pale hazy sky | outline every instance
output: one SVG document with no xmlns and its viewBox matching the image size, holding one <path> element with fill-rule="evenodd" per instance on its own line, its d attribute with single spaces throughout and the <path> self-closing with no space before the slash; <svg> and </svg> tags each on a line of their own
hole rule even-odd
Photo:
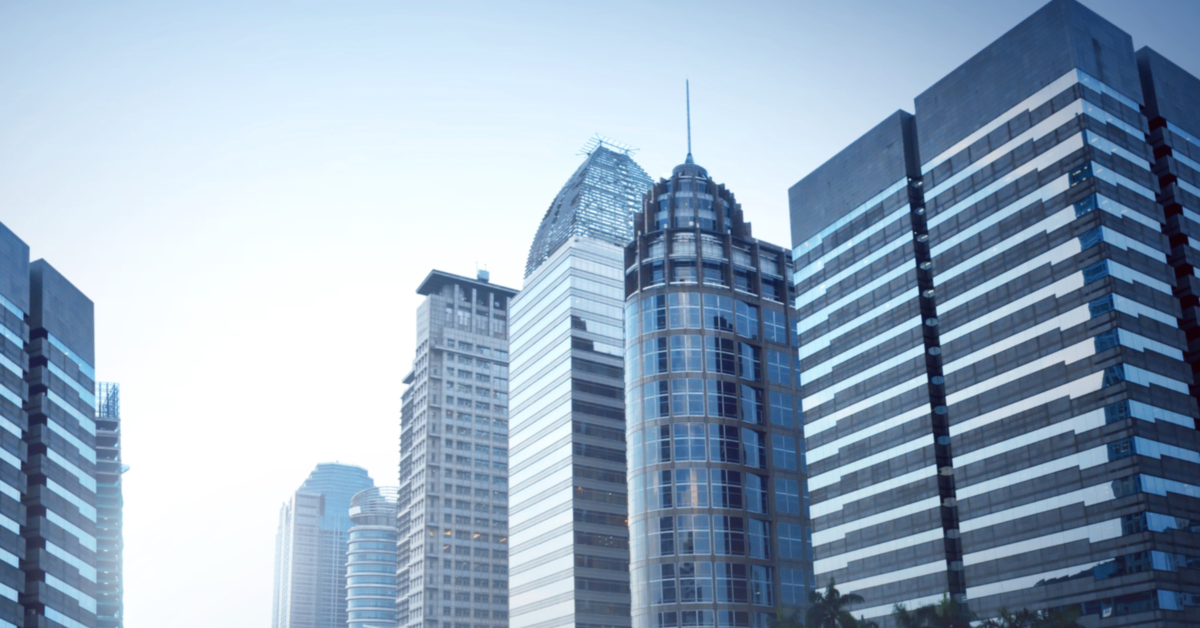
<svg viewBox="0 0 1200 628">
<path fill-rule="evenodd" d="M 22 2 L 0 0 L 0 219 L 96 302 L 97 375 L 122 384 L 125 475 L 127 628 L 268 628 L 277 509 L 317 462 L 337 460 L 365 466 L 379 484 L 397 484 L 399 398 L 414 351 L 416 286 L 432 267 L 467 275 L 487 263 L 495 283 L 519 288 L 527 249 L 546 206 L 579 163 L 578 149 L 596 132 L 642 148 L 636 158 L 653 177 L 661 176 L 684 158 L 683 80 L 691 78 L 695 158 L 737 194 L 759 238 L 789 246 L 786 188 L 891 112 L 911 108 L 914 96 L 1043 4 L 1042 0 L 735 3 L 518 2 Z M 1086 4 L 1192 72 L 1200 73 L 1200 2 L 1085 0 Z"/>
</svg>

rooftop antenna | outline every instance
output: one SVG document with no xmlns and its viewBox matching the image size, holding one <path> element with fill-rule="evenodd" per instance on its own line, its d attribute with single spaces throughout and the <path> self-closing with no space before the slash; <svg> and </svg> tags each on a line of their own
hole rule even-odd
<svg viewBox="0 0 1200 628">
<path fill-rule="evenodd" d="M 688 149 L 686 161 L 687 164 L 693 164 L 691 140 L 690 117 L 690 81 L 685 78 L 685 90 L 687 119 L 687 137 Z"/>
</svg>

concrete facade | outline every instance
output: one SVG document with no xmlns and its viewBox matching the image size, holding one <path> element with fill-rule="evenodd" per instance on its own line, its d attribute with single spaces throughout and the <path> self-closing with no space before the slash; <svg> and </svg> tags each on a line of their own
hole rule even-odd
<svg viewBox="0 0 1200 628">
<path fill-rule="evenodd" d="M 417 349 L 402 406 L 397 562 L 397 625 L 412 628 L 506 628 L 508 621 L 508 334 L 509 301 L 517 291 L 489 283 L 485 271 L 475 279 L 433 270 L 416 291 L 426 297 L 417 313 Z"/>
</svg>

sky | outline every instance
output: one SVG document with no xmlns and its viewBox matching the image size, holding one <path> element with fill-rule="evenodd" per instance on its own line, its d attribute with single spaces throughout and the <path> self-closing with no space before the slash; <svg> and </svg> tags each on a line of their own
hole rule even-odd
<svg viewBox="0 0 1200 628">
<path fill-rule="evenodd" d="M 397 484 L 400 397 L 415 348 L 416 287 L 432 268 L 467 275 L 486 266 L 494 283 L 519 288 L 528 248 L 545 208 L 582 160 L 578 150 L 597 132 L 640 149 L 635 158 L 654 178 L 665 174 L 685 156 L 684 79 L 691 81 L 694 158 L 736 194 L 760 239 L 788 246 L 787 188 L 898 108 L 911 111 L 914 97 L 1043 4 L 1042 0 L 971 2 L 942 0 L 811 2 L 393 2 L 389 1 L 19 2 L 0 2 L 0 219 L 95 301 L 97 377 L 121 383 L 125 496 L 126 627 L 265 628 L 270 625 L 274 542 L 279 508 L 319 461 L 340 461 L 366 467 L 379 485 Z M 1183 0 L 1083 0 L 1094 10 L 1193 73 L 1200 74 L 1200 3 Z"/>
</svg>

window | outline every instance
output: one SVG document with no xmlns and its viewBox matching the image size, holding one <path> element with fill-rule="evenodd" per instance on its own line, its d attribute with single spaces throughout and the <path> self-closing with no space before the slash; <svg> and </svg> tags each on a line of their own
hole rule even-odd
<svg viewBox="0 0 1200 628">
<path fill-rule="evenodd" d="M 797 480 L 777 478 L 775 482 L 776 509 L 779 513 L 800 515 L 799 486 Z"/>
<path fill-rule="evenodd" d="M 724 508 L 740 510 L 744 507 L 742 489 L 742 472 L 720 469 L 714 469 L 710 472 L 712 484 L 712 507 L 717 508 Z"/>
<path fill-rule="evenodd" d="M 728 382 L 709 379 L 707 383 L 707 389 L 709 416 L 736 419 L 738 414 L 737 393 L 737 385 L 732 382 Z"/>
<path fill-rule="evenodd" d="M 718 374 L 735 375 L 734 340 L 706 335 L 705 340 L 705 359 L 707 371 L 711 374 Z"/>
<path fill-rule="evenodd" d="M 701 234 L 701 254 L 703 258 L 714 260 L 725 260 L 724 246 L 721 240 L 713 236 Z"/>
<path fill-rule="evenodd" d="M 747 570 L 747 565 L 732 563 L 716 563 L 715 567 L 716 585 L 716 599 L 718 603 L 745 604 L 749 601 Z"/>
<path fill-rule="evenodd" d="M 772 582 L 772 568 L 757 565 L 752 567 L 751 588 L 751 603 L 755 605 L 764 606 L 774 606 Z"/>
<path fill-rule="evenodd" d="M 741 517 L 713 516 L 714 549 L 717 555 L 746 556 L 746 545 L 745 522 Z"/>
<path fill-rule="evenodd" d="M 770 523 L 766 521 L 752 519 L 749 521 L 750 535 L 750 555 L 752 558 L 771 559 L 770 544 Z"/>
<path fill-rule="evenodd" d="M 645 419 L 662 418 L 668 417 L 670 407 L 668 385 L 667 381 L 648 382 L 644 387 L 644 413 Z"/>
<path fill-rule="evenodd" d="M 702 368 L 702 352 L 701 337 L 697 335 L 678 335 L 670 337 L 670 367 L 673 372 L 700 372 Z"/>
<path fill-rule="evenodd" d="M 686 468 L 684 469 L 676 469 L 674 473 L 675 487 L 675 508 L 705 508 L 709 507 L 707 468 Z"/>
<path fill-rule="evenodd" d="M 672 396 L 672 415 L 677 416 L 704 416 L 704 398 L 703 380 L 699 378 L 688 378 L 671 380 Z M 704 433 L 701 432 L 701 440 Z"/>
<path fill-rule="evenodd" d="M 744 464 L 749 467 L 766 469 L 765 441 L 764 436 L 760 433 L 754 430 L 748 429 L 742 429 L 741 433 L 743 444 L 743 450 Z"/>
<path fill-rule="evenodd" d="M 708 555 L 712 553 L 711 536 L 709 525 L 709 517 L 705 515 L 684 515 L 676 517 L 677 548 L 679 555 Z"/>
<path fill-rule="evenodd" d="M 755 272 L 738 268 L 734 268 L 734 285 L 735 289 L 745 292 L 753 293 L 756 292 L 754 285 L 756 276 Z"/>
<path fill-rule="evenodd" d="M 660 285 L 665 282 L 664 269 L 664 265 L 662 261 L 655 261 L 643 266 L 643 268 L 647 269 L 648 277 L 648 285 L 652 286 L 656 285 Z"/>
<path fill-rule="evenodd" d="M 788 345 L 786 316 L 782 313 L 767 309 L 762 310 L 763 319 L 764 337 L 766 341 L 784 345 Z"/>
<path fill-rule="evenodd" d="M 705 454 L 704 423 L 677 423 L 672 426 L 674 434 L 674 455 L 676 461 L 705 461 Z"/>
<path fill-rule="evenodd" d="M 760 389 L 746 385 L 741 385 L 741 403 L 740 407 L 741 413 L 741 420 L 745 422 L 760 425 L 763 423 L 763 413 L 762 392 Z"/>
<path fill-rule="evenodd" d="M 651 538 L 651 555 L 655 557 L 668 556 L 675 555 L 674 530 L 673 526 L 675 517 L 668 517 L 650 518 Z"/>
<path fill-rule="evenodd" d="M 794 422 L 793 399 L 791 395 L 775 391 L 769 391 L 770 409 L 770 424 L 786 427 L 794 427 Z"/>
<path fill-rule="evenodd" d="M 646 444 L 647 460 L 649 464 L 668 462 L 672 459 L 671 455 L 670 426 L 665 425 L 646 428 Z"/>
<path fill-rule="evenodd" d="M 701 327 L 701 299 L 699 293 L 673 293 L 668 295 L 669 315 L 670 329 L 697 329 Z M 693 266 L 692 271 L 694 277 L 695 270 Z"/>
<path fill-rule="evenodd" d="M 724 287 L 726 285 L 724 277 L 725 273 L 725 265 L 719 262 L 711 262 L 706 260 L 702 264 L 703 283 L 707 285 L 720 286 Z"/>
<path fill-rule="evenodd" d="M 653 472 L 647 475 L 649 483 L 648 492 L 648 506 L 651 510 L 671 508 L 673 503 L 672 496 L 672 470 L 661 470 L 663 471 Z"/>
<path fill-rule="evenodd" d="M 772 461 L 774 467 L 787 470 L 796 470 L 797 457 L 796 452 L 796 438 L 779 434 L 771 434 L 772 448 Z"/>
<path fill-rule="evenodd" d="M 677 602 L 675 575 L 675 565 L 670 563 L 650 566 L 651 576 L 651 603 L 655 605 L 668 604 L 673 604 Z"/>
<path fill-rule="evenodd" d="M 762 373 L 761 352 L 760 348 L 746 343 L 739 342 L 739 374 L 742 378 L 754 381 L 761 381 L 762 377 Z"/>
<path fill-rule="evenodd" d="M 696 265 L 694 261 L 687 261 L 677 260 L 672 262 L 672 283 L 697 283 L 698 279 Z"/>
<path fill-rule="evenodd" d="M 802 570 L 781 568 L 781 591 L 782 603 L 785 605 L 800 605 L 806 601 L 806 587 Z"/>
<path fill-rule="evenodd" d="M 736 301 L 736 329 L 739 336 L 751 339 L 758 339 L 758 307 L 740 301 Z"/>
<path fill-rule="evenodd" d="M 784 523 L 777 524 L 779 547 L 780 558 L 802 559 L 806 558 L 805 545 L 802 526 L 798 524 Z"/>
<path fill-rule="evenodd" d="M 791 386 L 792 382 L 789 354 L 783 352 L 767 349 L 768 373 L 768 380 L 773 383 L 780 384 L 786 386 Z"/>
<path fill-rule="evenodd" d="M 624 363 L 626 367 L 624 375 L 627 386 L 637 381 L 641 376 L 641 366 L 640 345 L 635 341 L 631 341 L 627 343 Z"/>
<path fill-rule="evenodd" d="M 679 584 L 680 603 L 711 603 L 714 599 L 712 562 L 682 562 L 678 564 Z"/>
<path fill-rule="evenodd" d="M 671 253 L 673 257 L 678 256 L 694 257 L 696 254 L 696 238 L 694 233 L 675 233 L 672 238 L 672 249 Z"/>
<path fill-rule="evenodd" d="M 761 281 L 761 295 L 765 299 L 781 303 L 784 302 L 783 293 L 783 283 L 781 280 L 763 277 Z"/>
<path fill-rule="evenodd" d="M 685 610 L 680 613 L 682 622 L 682 628 L 714 628 L 714 611 L 703 611 Z"/>
<path fill-rule="evenodd" d="M 627 336 L 627 340 L 637 335 L 639 315 L 638 300 L 634 299 L 627 302 L 625 306 L 625 318 L 624 329 Z"/>
<path fill-rule="evenodd" d="M 643 344 L 643 365 L 644 375 L 649 376 L 668 372 L 668 339 L 664 337 L 647 339 Z"/>
<path fill-rule="evenodd" d="M 726 297 L 705 293 L 703 299 L 704 327 L 711 330 L 722 331 L 734 331 L 733 299 Z"/>
<path fill-rule="evenodd" d="M 733 464 L 741 464 L 741 445 L 739 439 L 739 427 L 714 424 L 709 424 L 710 459 L 714 462 L 721 462 Z"/>
<path fill-rule="evenodd" d="M 643 298 L 641 306 L 642 314 L 642 333 L 648 333 L 666 329 L 667 318 L 666 311 L 666 297 L 662 295 Z"/>
</svg>

